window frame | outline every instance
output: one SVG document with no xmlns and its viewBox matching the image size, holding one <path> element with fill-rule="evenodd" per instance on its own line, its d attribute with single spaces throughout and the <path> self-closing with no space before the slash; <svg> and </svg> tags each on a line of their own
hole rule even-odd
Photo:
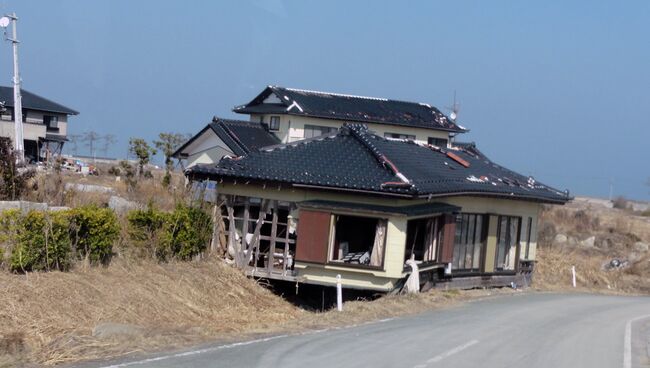
<svg viewBox="0 0 650 368">
<path fill-rule="evenodd" d="M 269 123 L 269 130 L 272 131 L 279 131 L 280 129 L 281 117 L 277 115 L 272 115 L 274 116 L 270 116 Z M 277 123 L 277 126 L 275 126 L 275 123 Z"/>
<path fill-rule="evenodd" d="M 444 138 L 433 137 L 429 137 L 427 138 L 427 142 L 429 145 L 433 145 L 435 146 L 444 148 L 448 146 L 449 142 L 449 140 Z M 436 141 L 444 141 L 444 143 L 445 144 L 441 145 L 434 143 Z"/>
<path fill-rule="evenodd" d="M 341 212 L 337 211 L 330 211 L 330 227 L 328 243 L 326 266 L 340 267 L 373 270 L 378 270 L 385 271 L 385 264 L 386 246 L 388 238 L 388 230 L 390 222 L 390 218 L 379 216 L 375 216 L 363 214 Z M 336 220 L 337 216 L 356 217 L 375 219 L 378 221 L 383 220 L 387 222 L 386 233 L 384 237 L 383 247 L 381 257 L 381 262 L 379 266 L 365 265 L 361 264 L 347 263 L 334 260 L 333 259 L 334 246 L 336 234 Z"/>
<path fill-rule="evenodd" d="M 453 248 L 452 267 L 452 272 L 477 274 L 484 272 L 489 226 L 489 215 L 484 213 L 466 212 L 462 212 L 455 215 L 454 221 L 456 225 L 455 228 Z M 464 267 L 468 264 L 467 255 L 468 249 L 471 245 L 471 253 L 470 268 Z M 474 257 L 478 255 L 478 267 L 472 267 L 475 263 Z M 468 230 L 472 228 L 471 243 L 468 243 L 470 235 Z M 461 243 L 457 245 L 458 234 L 460 235 Z M 464 221 L 465 216 L 474 220 Z M 459 254 L 457 259 L 455 254 L 458 247 Z M 480 248 L 477 255 L 476 248 L 478 244 Z M 480 217 L 480 229 L 476 229 L 479 222 Z M 463 250 L 461 259 L 460 251 L 461 246 Z M 462 259 L 463 267 L 459 267 Z M 461 222 L 457 222 L 460 216 Z"/>
<path fill-rule="evenodd" d="M 502 215 L 498 215 L 497 218 L 496 246 L 494 258 L 494 273 L 516 273 L 519 268 L 519 260 L 521 249 L 521 236 L 522 224 L 523 220 L 521 216 Z M 516 247 L 514 257 L 514 264 L 512 269 L 499 268 L 499 245 L 501 238 L 501 234 L 502 230 L 501 225 L 503 219 L 506 219 L 506 228 L 510 229 L 511 220 L 513 219 L 517 220 L 518 223 L 514 245 Z"/>
<path fill-rule="evenodd" d="M 384 132 L 384 138 L 398 139 L 402 139 L 415 141 L 416 140 L 416 136 L 414 135 L 398 133 L 386 132 Z"/>
<path fill-rule="evenodd" d="M 305 124 L 303 127 L 303 139 L 307 139 L 331 133 L 339 129 L 340 128 L 334 127 L 326 126 L 310 124 Z M 308 130 L 312 131 L 310 137 L 307 137 L 307 132 Z M 320 133 L 318 134 L 314 134 L 315 129 L 320 131 Z M 328 130 L 325 132 L 323 131 Z"/>
</svg>

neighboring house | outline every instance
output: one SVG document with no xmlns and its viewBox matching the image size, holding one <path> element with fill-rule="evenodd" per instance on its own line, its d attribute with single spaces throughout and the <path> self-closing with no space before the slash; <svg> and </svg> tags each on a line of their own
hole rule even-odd
<svg viewBox="0 0 650 368">
<path fill-rule="evenodd" d="M 249 121 L 231 120 L 214 117 L 212 122 L 207 125 L 198 133 L 179 148 L 176 151 L 172 156 L 187 161 L 186 167 L 191 167 L 197 164 L 204 163 L 215 163 L 225 156 L 243 156 L 262 147 L 281 143 L 274 135 L 269 133 L 263 125 Z"/>
<path fill-rule="evenodd" d="M 30 92 L 21 89 L 25 156 L 29 161 L 37 161 L 42 158 L 46 158 L 50 154 L 60 154 L 64 144 L 67 140 L 67 131 L 68 117 L 72 115 L 78 115 L 77 111 Z M 5 110 L 0 113 L 0 136 L 14 139 L 15 135 L 13 87 L 0 86 L 0 102 L 4 102 Z"/>
<path fill-rule="evenodd" d="M 408 102 L 368 97 L 269 86 L 249 103 L 232 109 L 236 113 L 250 115 L 248 127 L 258 126 L 259 130 L 254 136 L 259 137 L 258 141 L 267 144 L 287 143 L 310 138 L 336 131 L 344 124 L 350 122 L 358 122 L 366 124 L 370 130 L 381 136 L 398 139 L 407 139 L 443 147 L 449 146 L 455 136 L 468 130 L 457 124 L 434 107 L 424 103 Z M 211 132 L 208 125 L 172 156 L 181 159 L 187 159 L 186 168 L 198 163 L 216 163 L 225 155 L 244 155 L 238 143 L 227 138 L 223 138 L 215 132 Z M 218 119 L 227 122 L 228 126 L 243 126 L 242 121 Z M 277 137 L 277 142 L 270 143 L 271 138 L 260 138 L 263 136 Z M 244 132 L 235 132 L 235 134 L 246 139 Z M 253 146 L 260 148 L 257 141 Z"/>
<path fill-rule="evenodd" d="M 226 157 L 216 164 L 196 164 L 185 173 L 193 181 L 216 180 L 223 222 L 220 226 L 227 238 L 228 250 L 239 266 L 252 276 L 331 286 L 336 285 L 338 274 L 344 287 L 388 292 L 400 287 L 411 271 L 404 263 L 411 258 L 418 263 L 422 282 L 427 285 L 479 286 L 521 284 L 535 262 L 538 214 L 543 204 L 563 204 L 570 199 L 568 194 L 511 171 L 490 161 L 471 144 L 450 148 L 426 144 L 420 141 L 388 139 L 362 124 L 346 124 L 336 131 L 321 136 L 251 151 L 242 157 Z"/>
<path fill-rule="evenodd" d="M 452 140 L 454 136 L 467 130 L 430 105 L 425 103 L 399 101 L 382 98 L 369 97 L 314 91 L 273 86 L 268 86 L 248 104 L 236 107 L 232 110 L 237 113 L 250 115 L 250 120 L 264 123 L 284 144 L 325 134 L 337 129 L 347 122 L 357 122 L 365 124 L 373 132 L 384 137 L 406 139 L 445 147 Z"/>
</svg>

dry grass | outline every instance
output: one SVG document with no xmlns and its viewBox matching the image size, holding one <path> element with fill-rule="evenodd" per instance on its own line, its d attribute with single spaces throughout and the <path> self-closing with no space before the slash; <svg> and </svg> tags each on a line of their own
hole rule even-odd
<svg viewBox="0 0 650 368">
<path fill-rule="evenodd" d="M 172 210 L 176 203 L 187 198 L 185 186 L 185 180 L 182 174 L 177 172 L 172 173 L 172 183 L 169 188 L 164 188 L 162 184 L 163 170 L 152 170 L 153 179 L 140 178 L 135 190 L 130 190 L 124 180 L 117 181 L 115 176 L 107 173 L 104 169 L 99 176 L 85 176 L 68 171 L 57 173 L 52 171 L 39 173 L 33 181 L 35 189 L 26 196 L 25 200 L 47 203 L 54 206 L 66 206 L 73 207 L 90 204 L 96 204 L 100 206 L 106 206 L 111 195 L 106 193 L 81 192 L 73 190 L 65 190 L 65 185 L 69 183 L 98 185 L 113 188 L 115 195 L 144 204 L 152 203 L 158 208 L 164 210 Z"/>
<path fill-rule="evenodd" d="M 536 270 L 534 280 L 534 287 L 541 290 L 573 290 L 571 283 L 571 267 L 576 266 L 577 289 L 582 291 L 616 293 L 650 293 L 650 254 L 638 254 L 633 248 L 634 243 L 640 241 L 650 242 L 650 220 L 619 209 L 593 208 L 576 203 L 562 207 L 547 207 L 540 216 L 540 231 Z M 595 247 L 585 247 L 578 244 L 566 244 L 562 245 L 552 244 L 553 236 L 560 233 L 581 240 L 595 236 Z M 607 269 L 602 266 L 614 259 L 629 260 L 629 267 L 618 269 Z"/>
<path fill-rule="evenodd" d="M 50 365 L 78 360 L 120 355 L 135 351 L 149 350 L 164 346 L 170 346 L 247 333 L 267 332 L 279 324 L 296 318 L 304 313 L 219 261 L 203 261 L 191 263 L 158 264 L 146 262 L 137 264 L 115 264 L 103 269 L 96 268 L 65 273 L 56 272 L 21 275 L 0 274 L 0 348 L 6 353 L 28 350 L 27 360 Z M 145 331 L 144 335 L 126 341 L 118 339 L 103 340 L 92 337 L 92 329 L 101 322 L 112 322 L 140 326 Z"/>
<path fill-rule="evenodd" d="M 500 293 L 513 293 L 506 289 L 499 291 L 480 290 L 463 292 L 455 291 L 446 292 L 436 291 L 423 294 L 385 297 L 370 302 L 360 301 L 347 302 L 343 311 L 309 312 L 296 307 L 220 261 L 207 259 L 200 262 L 160 264 L 151 262 L 126 263 L 122 260 L 105 268 L 78 269 L 67 273 L 56 272 L 21 275 L 0 274 L 0 366 L 13 366 L 28 362 L 49 365 L 104 358 L 171 348 L 208 341 L 240 339 L 260 334 L 297 332 L 308 329 L 348 325 L 454 305 L 464 300 Z M 104 338 L 92 337 L 93 327 L 106 321 L 137 327 L 142 333 L 135 336 Z"/>
</svg>

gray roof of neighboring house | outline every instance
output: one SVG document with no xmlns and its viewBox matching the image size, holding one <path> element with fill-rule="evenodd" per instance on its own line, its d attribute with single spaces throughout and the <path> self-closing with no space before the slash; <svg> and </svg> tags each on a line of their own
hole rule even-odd
<svg viewBox="0 0 650 368">
<path fill-rule="evenodd" d="M 37 110 L 41 111 L 58 113 L 70 115 L 79 115 L 77 111 L 38 95 L 21 88 L 22 106 L 25 109 Z M 0 86 L 0 102 L 4 101 L 6 107 L 14 107 L 13 88 L 14 87 Z"/>
<path fill-rule="evenodd" d="M 403 126 L 454 132 L 467 132 L 466 128 L 460 126 L 436 108 L 428 104 L 385 99 L 297 89 L 274 86 L 268 86 L 248 104 L 236 107 L 232 110 L 237 113 L 252 114 L 287 114 L 339 120 L 350 122 L 373 123 Z M 265 99 L 273 95 L 280 101 L 275 103 L 262 103 Z"/>
<path fill-rule="evenodd" d="M 285 183 L 293 186 L 384 195 L 396 195 L 414 198 L 460 195 L 473 195 L 499 197 L 555 203 L 564 203 L 570 199 L 568 194 L 498 165 L 483 156 L 466 149 L 447 149 L 416 143 L 412 141 L 387 139 L 373 134 L 362 124 L 346 124 L 337 132 L 310 139 L 265 148 L 241 158 L 221 160 L 218 164 L 196 165 L 186 172 L 189 176 L 240 179 L 256 182 Z"/>
<path fill-rule="evenodd" d="M 279 144 L 280 140 L 266 129 L 261 123 L 238 120 L 225 119 L 214 117 L 212 122 L 210 123 L 199 132 L 174 152 L 173 157 L 179 157 L 182 151 L 186 148 L 207 130 L 210 129 L 228 146 L 235 155 L 242 156 L 259 149 L 259 148 Z"/>
</svg>

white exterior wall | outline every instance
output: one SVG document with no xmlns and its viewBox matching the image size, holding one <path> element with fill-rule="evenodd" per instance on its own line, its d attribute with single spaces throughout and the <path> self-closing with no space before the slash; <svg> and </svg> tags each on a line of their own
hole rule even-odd
<svg viewBox="0 0 650 368">
<path fill-rule="evenodd" d="M 225 155 L 235 155 L 230 149 L 216 134 L 212 129 L 207 129 L 206 131 L 187 147 L 182 152 L 188 154 L 187 161 L 187 166 L 188 168 L 197 164 L 205 164 L 216 163 Z"/>
<path fill-rule="evenodd" d="M 272 115 L 264 115 L 264 122 L 268 124 L 271 116 L 280 116 L 280 127 L 279 131 L 271 131 L 284 143 L 288 143 L 299 140 L 304 139 L 304 125 L 311 125 L 339 128 L 348 121 L 340 120 L 328 119 L 307 117 L 291 115 Z M 427 143 L 429 137 L 441 138 L 449 140 L 449 132 L 439 130 L 435 130 L 420 128 L 406 127 L 397 125 L 393 125 L 370 123 L 365 123 L 370 130 L 383 137 L 385 133 L 395 133 L 416 136 L 416 142 Z M 259 122 L 261 115 L 254 114 L 250 116 L 250 121 Z"/>
</svg>

